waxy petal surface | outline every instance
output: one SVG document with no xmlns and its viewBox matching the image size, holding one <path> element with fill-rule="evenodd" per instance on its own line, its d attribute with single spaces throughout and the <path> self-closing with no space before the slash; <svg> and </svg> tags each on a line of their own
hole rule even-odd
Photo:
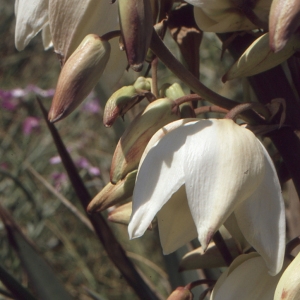
<svg viewBox="0 0 300 300">
<path fill-rule="evenodd" d="M 283 199 L 281 193 L 280 184 L 273 164 L 270 157 L 264 147 L 262 145 L 261 147 L 265 153 L 265 164 L 266 172 L 262 183 L 250 197 L 239 205 L 235 210 L 235 214 L 239 227 L 247 240 L 264 259 L 271 275 L 275 275 L 281 270 L 284 258 L 285 244 L 285 212 Z"/>
<path fill-rule="evenodd" d="M 281 273 L 276 276 L 270 276 L 262 258 L 260 257 L 253 257 L 252 254 L 244 255 L 244 257 L 249 256 L 249 259 L 245 260 L 232 271 L 224 272 L 216 284 L 212 294 L 210 300 L 228 300 L 237 299 L 242 300 L 265 299 L 273 299 L 274 292 L 281 275 Z M 219 280 L 221 284 L 218 284 Z"/>
<path fill-rule="evenodd" d="M 145 231 L 157 213 L 162 207 L 171 197 L 184 183 L 184 179 L 183 164 L 184 160 L 183 153 L 183 146 L 186 140 L 186 135 L 181 135 L 178 131 L 184 131 L 187 129 L 183 126 L 169 133 L 154 146 L 150 150 L 142 163 L 139 167 L 139 171 L 133 195 L 133 211 L 128 229 L 130 238 L 135 238 L 141 236 Z"/>
<path fill-rule="evenodd" d="M 186 187 L 186 191 L 191 212 L 198 231 L 198 239 L 205 250 L 213 235 L 235 209 L 236 205 L 240 203 L 251 195 L 260 183 L 264 175 L 264 155 L 260 145 L 257 139 L 253 133 L 240 127 L 231 120 L 203 120 L 191 126 L 190 134 L 187 137 L 185 145 L 184 161 L 184 168 Z"/>
<path fill-rule="evenodd" d="M 275 291 L 274 300 L 295 300 L 300 298 L 300 274 L 299 270 L 300 266 L 300 253 L 298 253 L 298 254 L 286 269 L 280 279 Z"/>
<path fill-rule="evenodd" d="M 183 185 L 178 191 L 173 194 L 171 198 L 161 209 L 157 214 L 158 225 L 159 231 L 160 240 L 164 254 L 168 254 L 173 252 L 190 241 L 197 237 L 197 230 L 192 218 L 190 210 L 188 204 L 186 196 L 185 186 Z"/>
<path fill-rule="evenodd" d="M 24 49 L 28 44 L 33 37 L 45 26 L 48 21 L 48 0 L 16 0 L 15 5 L 16 22 L 15 37 L 15 42 L 16 48 L 20 51 Z"/>
</svg>

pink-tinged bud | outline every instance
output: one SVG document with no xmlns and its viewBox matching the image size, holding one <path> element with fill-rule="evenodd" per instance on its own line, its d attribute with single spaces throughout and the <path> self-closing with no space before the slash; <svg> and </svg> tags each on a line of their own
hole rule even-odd
<svg viewBox="0 0 300 300">
<path fill-rule="evenodd" d="M 118 0 L 119 13 L 120 25 L 121 26 L 122 38 L 126 52 L 129 64 L 133 70 L 138 72 L 141 71 L 150 44 L 153 28 L 152 18 L 151 5 L 149 0 Z"/>
<path fill-rule="evenodd" d="M 88 34 L 67 61 L 63 67 L 59 77 L 57 86 L 48 117 L 51 122 L 55 122 L 67 116 L 85 99 L 95 86 L 104 71 L 110 55 L 110 45 L 108 41 L 103 40 L 98 36 L 94 34 Z"/>
<path fill-rule="evenodd" d="M 275 52 L 280 51 L 286 44 L 292 34 L 296 32 L 300 25 L 300 0 L 273 0 L 271 7 L 269 21 L 270 45 L 271 49 Z"/>
<path fill-rule="evenodd" d="M 183 287 L 177 287 L 167 299 L 168 300 L 191 300 L 193 299 L 193 295 L 190 290 Z"/>
</svg>

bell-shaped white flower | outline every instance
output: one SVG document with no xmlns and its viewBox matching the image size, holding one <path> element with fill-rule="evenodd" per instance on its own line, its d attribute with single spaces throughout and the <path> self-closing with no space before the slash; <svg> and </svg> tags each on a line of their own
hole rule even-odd
<svg viewBox="0 0 300 300">
<path fill-rule="evenodd" d="M 47 48 L 53 43 L 55 52 L 60 56 L 63 65 L 66 61 L 79 45 L 86 35 L 91 34 L 102 35 L 110 31 L 119 29 L 117 9 L 117 5 L 110 4 L 110 1 L 100 0 L 21 0 L 17 0 L 15 4 L 16 23 L 15 36 L 15 42 L 17 50 L 23 50 L 30 41 L 39 31 L 43 30 L 43 39 L 44 47 Z M 127 64 L 125 53 L 120 51 L 118 38 L 115 38 L 110 41 L 112 47 L 111 58 L 106 67 L 101 80 L 102 85 L 106 88 L 112 88 L 115 83 L 119 80 L 125 69 Z"/>
<path fill-rule="evenodd" d="M 276 274 L 280 271 L 283 261 L 285 242 L 285 221 L 284 206 L 279 182 L 272 162 L 266 150 L 252 132 L 235 124 L 232 120 L 227 119 L 221 120 L 213 119 L 209 120 L 196 120 L 185 123 L 181 120 L 172 123 L 162 128 L 150 141 L 140 164 L 133 196 L 133 210 L 128 230 L 131 238 L 142 236 L 157 213 L 160 237 L 164 253 L 170 253 L 197 236 L 204 250 L 205 250 L 213 235 L 233 212 L 241 231 L 247 240 L 263 257 L 271 274 Z M 181 126 L 174 126 L 176 122 Z"/>
</svg>

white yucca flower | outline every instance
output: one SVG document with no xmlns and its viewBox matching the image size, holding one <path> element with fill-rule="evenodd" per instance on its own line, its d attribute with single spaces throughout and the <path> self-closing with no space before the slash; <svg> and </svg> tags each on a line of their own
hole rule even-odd
<svg viewBox="0 0 300 300">
<path fill-rule="evenodd" d="M 197 236 L 204 251 L 214 234 L 233 212 L 241 231 L 247 240 L 263 258 L 271 275 L 277 274 L 280 270 L 283 262 L 285 243 L 285 220 L 284 205 L 279 182 L 271 158 L 264 147 L 252 132 L 235 124 L 232 120 L 226 119 L 220 120 L 214 119 L 206 120 L 191 119 L 175 121 L 164 127 L 153 136 L 146 149 L 140 164 L 133 196 L 133 210 L 130 223 L 128 227 L 130 238 L 142 236 L 157 213 L 161 243 L 165 254 L 174 251 Z"/>
</svg>

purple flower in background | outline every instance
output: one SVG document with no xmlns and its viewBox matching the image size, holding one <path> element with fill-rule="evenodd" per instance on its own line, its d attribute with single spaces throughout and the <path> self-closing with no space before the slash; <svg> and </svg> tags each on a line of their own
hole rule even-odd
<svg viewBox="0 0 300 300">
<path fill-rule="evenodd" d="M 100 175 L 100 171 L 99 168 L 95 167 L 90 164 L 86 158 L 82 157 L 78 158 L 75 163 L 77 167 L 84 169 L 86 169 L 91 176 L 98 176 Z"/>
<path fill-rule="evenodd" d="M 88 160 L 84 157 L 79 157 L 76 161 L 75 159 L 75 164 L 78 168 L 82 169 L 87 170 L 90 175 L 93 176 L 99 176 L 100 174 L 101 173 L 99 168 L 97 167 L 92 166 Z M 61 159 L 60 156 L 55 156 L 51 158 L 50 158 L 49 162 L 51 163 L 49 164 L 57 164 L 61 163 Z M 71 151 L 69 150 L 68 150 L 69 152 Z"/>
<path fill-rule="evenodd" d="M 49 161 L 51 165 L 52 164 L 57 164 L 61 163 L 61 157 L 59 156 L 53 156 L 55 157 L 51 157 Z"/>
<path fill-rule="evenodd" d="M 14 111 L 17 107 L 20 102 L 19 99 L 16 98 L 12 95 L 14 94 L 13 91 L 9 90 L 8 91 L 4 90 L 0 90 L 0 100 L 1 106 L 5 109 L 12 111 Z"/>
<path fill-rule="evenodd" d="M 81 158 L 77 159 L 75 163 L 77 167 L 84 169 L 87 169 L 89 166 L 90 165 L 87 159 L 83 157 L 79 157 Z"/>
<path fill-rule="evenodd" d="M 5 169 L 3 170 L 8 170 L 9 168 L 9 164 L 6 162 L 0 162 L 0 168 Z"/>
<path fill-rule="evenodd" d="M 90 166 L 88 169 L 88 171 L 91 176 L 99 176 L 100 174 L 100 170 L 99 168 Z"/>
<path fill-rule="evenodd" d="M 23 125 L 22 127 L 24 136 L 25 135 L 30 135 L 33 131 L 38 132 L 40 128 L 40 120 L 38 118 L 34 117 L 28 117 L 23 121 Z"/>
<path fill-rule="evenodd" d="M 55 91 L 54 89 L 44 90 L 34 85 L 28 85 L 25 89 L 19 88 L 14 89 L 10 90 L 0 90 L 0 103 L 2 107 L 8 110 L 12 111 L 16 110 L 17 107 L 23 99 L 31 93 L 44 97 L 51 97 L 53 96 Z"/>
<path fill-rule="evenodd" d="M 43 97 L 53 97 L 55 92 L 55 89 L 51 89 L 45 90 L 42 89 L 37 86 L 33 85 L 28 85 L 26 88 L 26 89 L 28 92 L 32 92 Z"/>
<path fill-rule="evenodd" d="M 89 101 L 88 101 L 82 106 L 82 110 L 85 111 L 95 114 L 99 112 L 100 110 L 99 100 L 97 99 L 93 99 Z"/>
<path fill-rule="evenodd" d="M 55 172 L 51 174 L 51 177 L 54 182 L 54 186 L 57 191 L 61 190 L 62 185 L 64 185 L 67 181 L 67 177 L 66 173 L 56 172 Z"/>
</svg>

